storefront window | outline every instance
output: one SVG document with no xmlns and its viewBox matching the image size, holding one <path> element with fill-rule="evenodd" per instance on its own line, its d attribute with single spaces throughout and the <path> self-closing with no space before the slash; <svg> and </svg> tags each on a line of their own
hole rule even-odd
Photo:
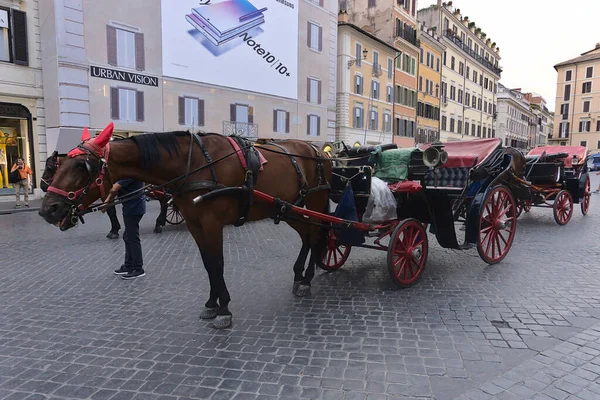
<svg viewBox="0 0 600 400">
<path fill-rule="evenodd" d="M 33 169 L 34 166 L 31 164 L 27 140 L 27 121 L 13 118 L 0 118 L 0 195 L 14 195 L 14 188 L 8 182 L 8 173 L 19 157 L 24 158 L 25 162 Z"/>
</svg>

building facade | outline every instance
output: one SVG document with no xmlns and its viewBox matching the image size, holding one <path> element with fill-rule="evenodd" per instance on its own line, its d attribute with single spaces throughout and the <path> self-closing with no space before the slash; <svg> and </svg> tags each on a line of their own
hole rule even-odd
<svg viewBox="0 0 600 400">
<path fill-rule="evenodd" d="M 40 44 L 38 2 L 37 0 L 22 2 L 7 0 L 0 0 L 0 200 L 14 200 L 14 188 L 8 182 L 8 172 L 19 156 L 31 167 L 33 174 L 33 191 L 37 188 L 41 174 L 40 159 L 45 160 L 46 154 L 44 108 L 41 63 L 41 48 Z"/>
<path fill-rule="evenodd" d="M 348 16 L 348 22 L 363 29 L 367 29 L 375 36 L 398 50 L 392 61 L 395 67 L 392 74 L 394 81 L 393 128 L 393 140 L 401 147 L 407 147 L 414 146 L 416 131 L 417 81 L 419 62 L 419 45 L 416 16 L 417 4 L 416 0 L 341 0 L 339 6 L 341 11 L 345 11 Z M 359 54 L 363 51 L 357 46 L 354 53 Z"/>
<path fill-rule="evenodd" d="M 496 137 L 495 119 L 497 102 L 496 93 L 502 70 L 499 66 L 500 56 L 499 48 L 474 22 L 470 22 L 468 16 L 462 16 L 460 9 L 453 7 L 452 1 L 445 3 L 440 0 L 436 4 L 418 11 L 418 20 L 433 28 L 439 33 L 446 48 L 442 58 L 441 109 L 441 126 L 440 137 L 442 141 L 463 140 Z"/>
<path fill-rule="evenodd" d="M 40 3 L 45 88 L 44 99 L 50 106 L 46 113 L 48 150 L 67 151 L 78 142 L 83 126 L 99 131 L 111 121 L 115 122 L 115 132 L 124 136 L 147 132 L 186 130 L 235 134 L 257 138 L 290 138 L 307 140 L 319 144 L 335 138 L 336 99 L 337 3 L 333 0 L 289 0 L 262 4 L 265 0 L 252 1 L 257 10 L 253 15 L 242 16 L 233 36 L 220 36 L 214 33 L 225 22 L 219 18 L 219 3 L 198 6 L 198 1 L 137 0 L 123 1 L 113 0 L 68 2 L 49 0 Z"/>
<path fill-rule="evenodd" d="M 600 150 L 600 43 L 597 43 L 594 49 L 588 51 L 573 59 L 555 65 L 554 67 L 557 72 L 557 81 L 556 102 L 554 122 L 554 133 L 550 143 L 564 145 L 582 145 L 593 151 Z"/>
<path fill-rule="evenodd" d="M 440 97 L 442 70 L 441 60 L 446 47 L 441 40 L 435 31 L 420 24 L 420 52 L 418 74 L 417 128 L 416 143 L 430 143 L 440 138 Z"/>
<path fill-rule="evenodd" d="M 535 130 L 532 133 L 530 137 L 530 147 L 532 148 L 547 145 L 548 137 L 552 136 L 550 133 L 553 122 L 553 114 L 548 110 L 546 100 L 541 95 L 533 93 L 525 93 L 524 95 L 526 100 L 529 101 L 531 110 L 534 115 Z"/>
<path fill-rule="evenodd" d="M 337 104 L 336 139 L 345 141 L 346 145 L 391 143 L 393 139 L 392 132 L 392 116 L 394 104 L 393 88 L 394 82 L 394 65 L 393 60 L 397 52 L 395 48 L 367 31 L 347 22 L 348 18 L 346 11 L 340 11 L 338 27 Z M 361 49 L 358 54 L 355 49 Z"/>
<path fill-rule="evenodd" d="M 521 92 L 517 90 L 507 88 L 501 84 L 498 84 L 497 103 L 497 137 L 503 139 L 503 145 L 521 149 L 525 151 L 531 148 L 530 143 L 530 136 L 532 132 L 535 133 L 537 129 L 537 124 L 529 102 Z"/>
</svg>

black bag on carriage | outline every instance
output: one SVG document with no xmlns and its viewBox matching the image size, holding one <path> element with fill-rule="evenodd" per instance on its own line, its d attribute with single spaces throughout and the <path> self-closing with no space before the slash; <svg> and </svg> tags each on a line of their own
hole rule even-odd
<svg viewBox="0 0 600 400">
<path fill-rule="evenodd" d="M 359 222 L 354 195 L 350 181 L 349 181 L 344 190 L 334 213 L 334 216 L 342 219 Z M 356 246 L 363 244 L 365 240 L 364 234 L 358 230 L 350 228 L 351 229 L 336 229 L 336 236 L 340 243 L 345 245 Z"/>
</svg>

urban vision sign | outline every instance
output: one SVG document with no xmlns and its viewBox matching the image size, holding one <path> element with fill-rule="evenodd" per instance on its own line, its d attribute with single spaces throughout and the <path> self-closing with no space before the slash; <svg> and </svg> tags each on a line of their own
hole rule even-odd
<svg viewBox="0 0 600 400">
<path fill-rule="evenodd" d="M 149 86 L 158 87 L 158 78 L 156 77 L 149 76 L 130 72 L 122 71 L 95 66 L 90 66 L 90 73 L 92 77 L 114 80 L 118 81 Z"/>
</svg>

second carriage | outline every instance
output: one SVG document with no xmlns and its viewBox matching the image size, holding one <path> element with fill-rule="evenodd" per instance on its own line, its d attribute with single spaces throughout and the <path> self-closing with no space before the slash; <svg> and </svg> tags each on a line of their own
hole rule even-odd
<svg viewBox="0 0 600 400">
<path fill-rule="evenodd" d="M 427 229 L 436 236 L 438 243 L 445 248 L 464 250 L 475 247 L 484 262 L 495 265 L 504 259 L 512 246 L 516 230 L 517 206 L 512 190 L 513 168 L 512 154 L 503 148 L 501 139 L 491 138 L 468 141 L 441 143 L 408 149 L 372 147 L 356 147 L 344 150 L 342 154 L 350 157 L 373 152 L 374 156 L 367 160 L 355 160 L 334 167 L 330 197 L 338 205 L 333 215 L 322 219 L 331 223 L 327 241 L 327 250 L 319 265 L 323 269 L 331 271 L 341 268 L 349 257 L 352 246 L 387 251 L 387 267 L 391 280 L 402 288 L 414 285 L 423 273 L 429 252 Z M 372 177 L 382 177 L 396 200 L 396 211 L 391 219 L 372 224 L 362 221 L 372 192 Z M 366 244 L 368 237 L 375 237 L 374 244 Z M 395 169 L 395 176 L 385 169 Z M 346 195 L 349 190 L 354 194 L 350 198 Z M 347 222 L 348 217 L 355 220 L 352 224 Z M 346 221 L 333 220 L 343 216 Z"/>
</svg>

